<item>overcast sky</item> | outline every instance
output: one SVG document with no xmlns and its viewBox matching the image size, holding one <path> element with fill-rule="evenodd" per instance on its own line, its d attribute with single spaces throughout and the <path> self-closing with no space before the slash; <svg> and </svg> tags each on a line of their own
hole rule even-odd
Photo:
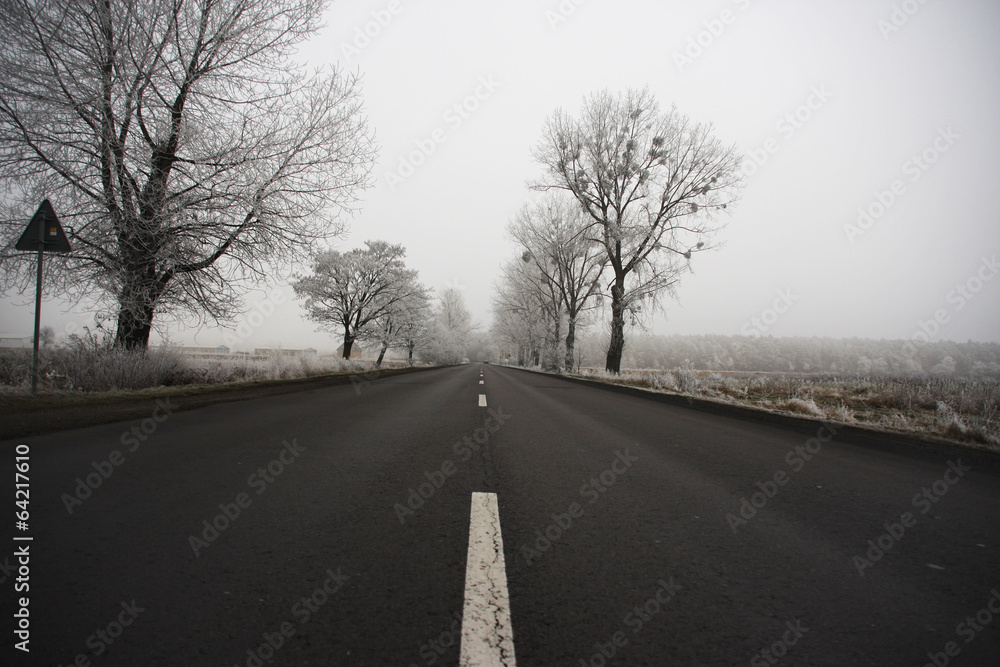
<svg viewBox="0 0 1000 667">
<path fill-rule="evenodd" d="M 489 328 L 490 297 L 500 264 L 516 252 L 504 229 L 516 210 L 536 196 L 525 184 L 541 172 L 531 156 L 546 118 L 559 107 L 576 114 L 584 96 L 598 90 L 648 86 L 665 109 L 673 105 L 696 121 L 713 123 L 717 136 L 746 154 L 747 187 L 718 236 L 722 248 L 696 256 L 673 301 L 650 323 L 655 332 L 909 338 L 937 317 L 936 339 L 1000 341 L 1000 231 L 997 196 L 1000 173 L 1000 2 L 887 0 L 656 2 L 651 0 L 343 1 L 331 5 L 324 28 L 301 54 L 312 65 L 336 64 L 362 74 L 366 110 L 381 150 L 373 186 L 337 247 L 346 250 L 376 238 L 406 246 L 408 263 L 437 292 L 451 285 L 461 289 L 476 321 Z M 254 317 L 237 346 L 333 349 L 340 343 L 305 319 L 289 287 L 280 284 L 248 296 L 248 305 L 266 297 L 280 302 L 271 318 Z M 31 333 L 33 311 L 29 297 L 6 295 L 0 306 L 4 333 Z M 167 332 L 174 341 L 214 346 L 226 338 L 218 329 L 174 329 Z M 42 317 L 58 331 L 92 322 L 90 314 L 63 313 L 51 302 Z"/>
</svg>

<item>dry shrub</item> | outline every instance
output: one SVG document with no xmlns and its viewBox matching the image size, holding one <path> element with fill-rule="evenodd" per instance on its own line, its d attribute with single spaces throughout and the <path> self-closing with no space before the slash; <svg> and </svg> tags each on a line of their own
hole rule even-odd
<svg viewBox="0 0 1000 667">
<path fill-rule="evenodd" d="M 145 389 L 173 383 L 173 379 L 182 372 L 185 365 L 183 358 L 177 352 L 167 349 L 130 350 L 113 347 L 110 338 L 100 338 L 89 331 L 83 336 L 72 335 L 66 345 L 41 351 L 39 364 L 41 380 L 47 388 L 86 392 Z"/>
<path fill-rule="evenodd" d="M 374 363 L 369 361 L 349 360 L 334 356 L 322 356 L 288 355 L 277 353 L 262 359 L 242 358 L 236 357 L 224 359 L 200 359 L 191 361 L 186 382 L 194 384 L 210 384 L 226 382 L 257 381 L 265 381 L 315 376 L 329 373 L 348 372 L 362 372 L 374 369 Z"/>
<path fill-rule="evenodd" d="M 908 430 L 911 426 L 909 419 L 903 413 L 892 413 L 894 414 L 884 415 L 876 422 L 877 425 L 898 430 Z"/>
<path fill-rule="evenodd" d="M 66 345 L 40 350 L 40 388 L 44 390 L 84 391 L 89 392 L 142 389 L 163 386 L 288 379 L 340 372 L 361 372 L 373 369 L 373 362 L 344 359 L 333 356 L 317 357 L 275 354 L 263 359 L 254 359 L 234 357 L 223 359 L 191 359 L 168 347 L 150 348 L 146 350 L 125 350 L 114 347 L 108 337 L 100 338 L 88 330 L 83 336 L 71 336 Z M 31 383 L 31 350 L 16 349 L 0 353 L 0 394 L 21 394 L 29 391 Z"/>
<path fill-rule="evenodd" d="M 793 412 L 822 418 L 826 415 L 823 410 L 811 399 L 794 398 L 780 405 L 784 409 Z"/>
<path fill-rule="evenodd" d="M 701 385 L 698 375 L 693 371 L 689 369 L 676 369 L 672 371 L 675 384 L 680 392 L 685 393 L 698 394 Z"/>
<path fill-rule="evenodd" d="M 856 422 L 854 411 L 842 403 L 831 410 L 831 418 L 838 422 L 847 423 L 852 423 Z"/>
</svg>

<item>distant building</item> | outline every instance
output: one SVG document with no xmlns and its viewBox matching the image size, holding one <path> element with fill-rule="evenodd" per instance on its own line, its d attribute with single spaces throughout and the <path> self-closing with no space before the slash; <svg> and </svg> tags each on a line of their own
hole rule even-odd
<svg viewBox="0 0 1000 667">
<path fill-rule="evenodd" d="M 298 349 L 266 348 L 256 348 L 252 356 L 258 357 L 281 356 L 307 356 L 309 357 L 316 356 L 317 352 L 314 348 Z"/>
<path fill-rule="evenodd" d="M 14 349 L 33 348 L 33 335 L 0 334 L 0 348 L 5 349 Z"/>
<path fill-rule="evenodd" d="M 364 359 L 364 349 L 355 342 L 352 346 L 351 350 L 350 359 Z M 339 358 L 343 358 L 343 343 L 337 349 L 335 354 Z"/>
<path fill-rule="evenodd" d="M 230 355 L 230 347 L 223 345 L 215 347 L 181 346 L 166 348 L 174 350 L 185 356 L 193 358 L 212 358 L 225 357 Z"/>
</svg>

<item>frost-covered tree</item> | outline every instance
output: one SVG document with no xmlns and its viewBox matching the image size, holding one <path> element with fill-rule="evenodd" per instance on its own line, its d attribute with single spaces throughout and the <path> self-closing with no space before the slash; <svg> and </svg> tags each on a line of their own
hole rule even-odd
<svg viewBox="0 0 1000 667">
<path fill-rule="evenodd" d="M 429 343 L 431 339 L 433 323 L 433 313 L 428 303 L 411 312 L 411 317 L 407 319 L 402 328 L 401 334 L 402 346 L 407 351 L 407 363 L 412 366 L 414 362 L 414 356 L 416 352 L 425 348 Z"/>
<path fill-rule="evenodd" d="M 493 316 L 492 330 L 497 341 L 504 347 L 515 350 L 518 365 L 538 365 L 542 362 L 543 352 L 547 340 L 551 342 L 555 326 L 554 320 L 558 311 L 558 296 L 533 263 L 519 257 L 506 262 L 501 268 L 501 280 L 495 284 L 492 304 Z"/>
<path fill-rule="evenodd" d="M 507 230 L 523 250 L 523 260 L 532 264 L 545 285 L 537 286 L 544 294 L 556 297 L 552 310 L 556 342 L 560 339 L 561 312 L 565 313 L 566 325 L 564 363 L 565 368 L 572 369 L 574 365 L 574 351 L 578 321 L 583 312 L 597 305 L 601 289 L 600 280 L 607 256 L 602 246 L 592 241 L 588 233 L 594 221 L 585 215 L 576 200 L 550 193 L 537 204 L 523 206 Z"/>
<path fill-rule="evenodd" d="M 435 311 L 428 342 L 423 352 L 423 356 L 434 363 L 457 363 L 465 357 L 471 334 L 477 327 L 473 322 L 461 292 L 455 288 L 447 288 L 441 294 Z"/>
<path fill-rule="evenodd" d="M 376 342 L 379 346 L 379 352 L 375 366 L 380 367 L 387 351 L 393 348 L 405 348 L 408 353 L 408 362 L 412 365 L 414 349 L 425 341 L 430 324 L 429 290 L 425 287 L 414 281 L 402 287 L 402 296 L 379 314 L 374 320 L 369 328 L 362 328 L 358 335 L 361 340 Z"/>
<path fill-rule="evenodd" d="M 364 248 L 358 248 L 345 253 L 329 250 L 318 253 L 313 260 L 312 273 L 300 277 L 292 284 L 296 294 L 304 299 L 308 316 L 325 328 L 343 333 L 342 357 L 349 359 L 354 342 L 360 337 L 377 335 L 377 322 L 390 318 L 407 304 L 419 299 L 426 290 L 416 281 L 417 271 L 407 269 L 404 263 L 405 249 L 400 245 L 392 245 L 382 241 L 367 241 Z"/>
<path fill-rule="evenodd" d="M 611 277 L 611 334 L 606 361 L 607 371 L 620 372 L 626 313 L 646 303 L 656 303 L 660 296 L 674 287 L 693 252 L 707 248 L 714 213 L 732 204 L 740 184 L 740 156 L 733 147 L 725 147 L 713 136 L 709 125 L 694 123 L 674 109 L 664 113 L 648 90 L 631 90 L 618 96 L 604 91 L 586 98 L 580 116 L 574 117 L 559 109 L 548 119 L 534 155 L 546 171 L 534 187 L 569 191 L 594 223 L 591 239 L 603 247 Z"/>
<path fill-rule="evenodd" d="M 357 78 L 332 71 L 307 72 L 292 59 L 296 47 L 317 31 L 327 0 L 4 0 L 0 5 L 0 177 L 8 195 L 1 215 L 3 287 L 27 288 L 33 275 L 33 257 L 13 252 L 13 242 L 41 198 L 49 197 L 69 231 L 73 252 L 49 264 L 48 277 L 59 292 L 72 299 L 97 301 L 117 321 L 116 346 L 145 349 L 154 321 L 164 316 L 227 319 L 239 308 L 239 282 L 264 279 L 290 259 L 301 257 L 317 241 L 340 233 L 339 213 L 353 205 L 359 190 L 367 185 L 374 152 L 362 111 Z"/>
</svg>

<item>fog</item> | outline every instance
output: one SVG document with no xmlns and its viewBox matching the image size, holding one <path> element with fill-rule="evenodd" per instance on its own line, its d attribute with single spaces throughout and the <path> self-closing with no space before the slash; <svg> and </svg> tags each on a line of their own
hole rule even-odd
<svg viewBox="0 0 1000 667">
<path fill-rule="evenodd" d="M 373 180 L 337 249 L 351 249 L 372 238 L 405 245 L 408 263 L 434 290 L 457 286 L 482 329 L 489 328 L 491 291 L 501 263 L 517 252 L 504 227 L 520 206 L 538 196 L 525 185 L 541 168 L 530 158 L 546 117 L 559 107 L 575 113 L 589 92 L 648 86 L 665 109 L 673 105 L 695 121 L 713 123 L 717 136 L 745 154 L 746 189 L 716 238 L 723 247 L 695 257 L 674 298 L 647 323 L 654 333 L 909 338 L 921 330 L 934 339 L 1000 341 L 1000 245 L 994 192 L 1000 152 L 1000 2 L 837 1 L 797 2 L 680 2 L 626 1 L 386 2 L 334 2 L 324 28 L 300 55 L 314 66 L 336 65 L 362 73 L 366 110 L 381 150 Z M 334 349 L 340 341 L 305 319 L 286 280 L 302 264 L 247 293 L 248 309 L 267 299 L 235 346 Z M 0 304 L 0 331 L 31 334 L 33 294 L 6 294 Z M 163 323 L 154 339 L 209 346 L 234 339 L 215 327 Z M 51 298 L 43 309 L 43 322 L 61 333 L 93 323 L 93 313 Z"/>
</svg>

